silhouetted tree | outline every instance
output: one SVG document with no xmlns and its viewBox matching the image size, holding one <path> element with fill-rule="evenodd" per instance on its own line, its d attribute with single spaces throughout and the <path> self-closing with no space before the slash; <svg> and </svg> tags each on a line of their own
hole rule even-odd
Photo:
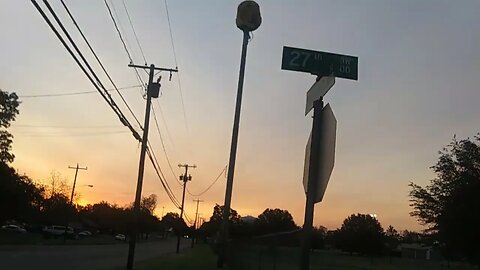
<svg viewBox="0 0 480 270">
<path fill-rule="evenodd" d="M 69 198 L 62 194 L 57 193 L 43 200 L 42 209 L 41 211 L 42 215 L 41 219 L 42 223 L 52 225 L 64 225 L 66 221 L 66 216 L 71 217 L 75 214 L 76 210 L 69 202 Z"/>
<path fill-rule="evenodd" d="M 400 242 L 400 235 L 395 228 L 391 225 L 387 228 L 387 229 L 385 233 L 385 239 L 387 251 L 390 256 L 391 257 L 394 253 L 394 251 L 398 246 Z"/>
<path fill-rule="evenodd" d="M 2 223 L 6 220 L 11 219 L 15 219 L 21 221 L 31 222 L 38 218 L 41 207 L 42 207 L 44 190 L 40 187 L 34 184 L 30 178 L 26 176 L 21 176 L 16 173 L 14 169 L 7 165 L 6 163 L 0 162 L 0 223 Z"/>
<path fill-rule="evenodd" d="M 314 227 L 312 233 L 312 249 L 321 249 L 325 248 L 326 239 L 328 231 L 328 229 L 327 228 L 323 226 L 318 226 L 320 227 Z"/>
<path fill-rule="evenodd" d="M 430 231 L 438 232 L 438 236 L 445 245 L 445 255 L 456 259 L 466 258 L 480 267 L 480 172 L 480 138 L 477 134 L 474 139 L 454 140 L 440 152 L 440 156 L 436 164 L 431 167 L 437 176 L 425 188 L 410 182 L 410 204 L 413 208 L 411 215 L 416 217 L 422 224 L 427 225 Z"/>
<path fill-rule="evenodd" d="M 52 170 L 50 173 L 50 177 L 46 181 L 47 183 L 45 184 L 46 194 L 47 197 L 51 197 L 56 195 L 59 194 L 64 196 L 68 198 L 70 198 L 71 194 L 71 188 L 67 183 L 67 179 L 60 173 L 58 171 Z"/>
<path fill-rule="evenodd" d="M 203 223 L 200 229 L 201 233 L 207 236 L 212 236 L 220 232 L 221 225 L 223 218 L 223 211 L 224 207 L 217 204 L 216 203 L 213 213 L 208 222 Z M 242 223 L 241 218 L 237 211 L 231 208 L 229 218 L 230 227 L 230 231 L 232 235 L 238 234 L 239 226 Z"/>
<path fill-rule="evenodd" d="M 14 155 L 11 151 L 11 145 L 13 141 L 13 136 L 5 129 L 9 127 L 12 121 L 14 121 L 19 111 L 18 110 L 19 103 L 17 93 L 10 93 L 0 90 L 0 163 L 9 163 L 14 161 Z"/>
<path fill-rule="evenodd" d="M 380 255 L 382 252 L 384 244 L 384 232 L 382 227 L 378 221 L 373 216 L 362 214 L 355 214 L 345 219 L 340 229 L 337 233 L 337 243 L 338 247 L 345 251 L 352 253 L 355 252 L 364 255 Z"/>
<path fill-rule="evenodd" d="M 414 231 L 404 230 L 401 234 L 400 238 L 402 242 L 407 243 L 423 243 L 422 234 Z"/>
<path fill-rule="evenodd" d="M 270 233 L 291 231 L 297 229 L 296 225 L 291 214 L 287 210 L 275 209 L 270 209 L 268 208 L 260 214 L 255 222 L 255 226 L 257 230 L 257 233 L 262 234 L 266 234 Z"/>
<path fill-rule="evenodd" d="M 164 215 L 164 216 L 160 222 L 162 227 L 166 230 L 174 229 L 173 230 L 175 234 L 181 234 L 185 233 L 188 229 L 188 227 L 184 220 L 180 218 L 179 214 L 177 213 L 169 212 Z"/>
<path fill-rule="evenodd" d="M 151 215 L 155 214 L 154 213 L 154 211 L 157 205 L 157 195 L 153 194 L 151 194 L 151 195 L 147 197 L 143 197 L 141 200 L 140 207 L 141 205 L 141 209 L 146 211 Z"/>
</svg>

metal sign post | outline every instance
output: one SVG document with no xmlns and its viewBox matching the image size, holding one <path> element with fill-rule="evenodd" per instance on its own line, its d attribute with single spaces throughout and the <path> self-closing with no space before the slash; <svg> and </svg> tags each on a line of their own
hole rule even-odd
<svg viewBox="0 0 480 270">
<path fill-rule="evenodd" d="M 305 270 L 309 269 L 309 254 L 311 243 L 311 235 L 313 222 L 315 198 L 315 192 L 317 189 L 317 181 L 311 181 L 318 178 L 318 171 L 315 166 L 310 166 L 308 172 L 308 186 L 306 194 L 306 201 L 304 221 L 301 248 L 301 270 Z M 322 99 L 314 101 L 314 109 L 311 140 L 311 148 L 309 164 L 319 164 L 319 154 L 321 146 L 320 141 L 320 129 L 322 124 L 321 113 L 323 105 Z"/>
<path fill-rule="evenodd" d="M 301 255 L 300 270 L 308 270 L 310 262 L 311 235 L 313 223 L 314 211 L 314 204 L 322 201 L 334 166 L 337 122 L 330 105 L 323 107 L 323 96 L 332 88 L 335 83 L 335 77 L 356 80 L 358 79 L 358 57 L 290 47 L 283 47 L 282 64 L 282 69 L 287 70 L 310 73 L 318 76 L 316 81 L 309 90 L 306 97 L 306 101 L 305 116 L 314 108 L 312 130 L 306 148 L 304 174 L 303 183 L 306 194 L 306 201 L 301 250 Z"/>
<path fill-rule="evenodd" d="M 313 105 L 314 101 L 319 99 L 323 97 L 333 86 L 335 83 L 335 77 L 318 77 L 317 80 L 308 91 L 306 97 L 306 102 L 305 115 L 306 115 L 313 109 Z"/>
</svg>

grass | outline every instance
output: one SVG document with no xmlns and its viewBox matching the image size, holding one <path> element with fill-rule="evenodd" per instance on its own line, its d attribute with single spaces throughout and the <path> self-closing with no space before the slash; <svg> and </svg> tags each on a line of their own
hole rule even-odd
<svg viewBox="0 0 480 270">
<path fill-rule="evenodd" d="M 443 270 L 471 270 L 478 269 L 465 263 L 450 263 L 439 261 L 429 261 L 382 257 L 382 258 L 372 258 L 357 256 L 353 256 L 334 251 L 317 251 L 311 254 L 311 270 Z M 224 269 L 233 270 L 265 269 L 288 270 L 297 270 L 299 267 L 299 250 L 290 248 L 275 248 L 252 246 L 248 246 L 248 250 L 244 250 L 240 253 L 235 251 L 229 255 L 233 260 L 230 266 Z M 180 254 L 170 254 L 153 260 L 147 261 L 137 265 L 136 269 L 141 270 L 154 270 L 158 269 L 167 270 L 199 270 L 216 269 L 216 255 L 210 246 L 206 245 L 198 245 L 192 250 L 187 250 Z"/>
<path fill-rule="evenodd" d="M 212 269 L 216 269 L 216 256 L 210 246 L 203 244 L 198 244 L 192 249 L 183 251 L 179 254 L 169 254 L 155 259 L 149 260 L 138 264 L 134 269 L 141 270 L 154 270 L 158 269 L 167 270 L 195 270 Z"/>
<path fill-rule="evenodd" d="M 0 231 L 0 245 L 22 245 L 37 244 L 43 241 L 41 235 L 39 234 L 24 233 L 5 231 Z"/>
<path fill-rule="evenodd" d="M 339 252 L 330 250 L 316 251 L 311 254 L 311 270 L 443 270 L 469 270 L 478 269 L 473 266 L 466 263 L 454 262 L 417 260 L 401 258 L 378 257 L 374 258 L 358 256 L 353 256 Z M 252 246 L 245 246 L 240 249 L 233 249 L 230 256 L 233 260 L 230 270 L 265 269 L 288 270 L 299 268 L 299 258 L 300 252 L 298 248 L 283 248 Z"/>
</svg>

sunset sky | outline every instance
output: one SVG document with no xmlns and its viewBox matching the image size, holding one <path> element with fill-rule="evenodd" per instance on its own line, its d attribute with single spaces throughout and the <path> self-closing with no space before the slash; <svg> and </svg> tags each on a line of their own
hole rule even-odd
<svg viewBox="0 0 480 270">
<path fill-rule="evenodd" d="M 409 216 L 408 183 L 412 181 L 425 186 L 434 176 L 429 167 L 437 161 L 438 153 L 455 135 L 459 138 L 472 137 L 479 131 L 480 39 L 480 0 L 451 1 L 425 0 L 367 0 L 317 1 L 258 0 L 264 21 L 249 43 L 232 206 L 240 214 L 257 216 L 266 208 L 280 208 L 290 211 L 298 225 L 303 224 L 305 197 L 302 184 L 305 145 L 311 128 L 311 116 L 304 116 L 306 92 L 316 79 L 309 74 L 281 70 L 282 46 L 289 46 L 359 56 L 359 81 L 338 79 L 324 100 L 330 103 L 338 121 L 336 163 L 323 202 L 316 204 L 314 224 L 333 229 L 341 225 L 344 218 L 353 213 L 375 213 L 385 229 L 390 224 L 399 229 L 422 229 L 415 219 Z M 78 186 L 82 204 L 104 200 L 124 205 L 134 200 L 140 147 L 98 93 L 65 96 L 27 97 L 34 95 L 70 93 L 95 90 L 29 1 L 3 0 L 0 9 L 0 89 L 15 92 L 21 97 L 20 114 L 9 130 L 14 136 L 13 152 L 17 156 L 12 166 L 39 182 L 46 181 L 52 171 L 58 171 L 71 182 L 75 172 L 67 166 L 88 166 L 88 171 L 79 171 Z M 187 188 L 192 193 L 202 192 L 215 179 L 228 162 L 242 35 L 235 25 L 236 7 L 241 1 L 170 1 L 168 5 L 179 71 L 169 82 L 167 73 L 162 78 L 162 96 L 153 102 L 168 155 L 177 176 L 183 172 L 177 163 L 197 164 Z M 65 0 L 68 6 L 118 87 L 139 86 L 103 1 Z M 126 4 L 148 63 L 163 67 L 175 67 L 164 1 L 126 0 Z M 146 165 L 143 195 L 158 194 L 157 212 L 177 211 L 166 195 L 148 160 Z M 144 64 L 121 0 L 112 0 L 124 36 L 136 64 Z M 181 187 L 169 169 L 152 116 L 150 139 L 163 171 L 177 198 L 181 200 Z M 209 219 L 215 203 L 224 204 L 225 175 L 202 197 L 199 213 Z M 58 1 L 50 2 L 92 65 L 94 59 Z M 143 125 L 145 103 L 140 87 L 121 90 Z M 186 212 L 191 219 L 195 215 L 194 195 L 186 197 Z M 117 94 L 111 93 L 131 122 L 135 122 Z M 96 63 L 94 67 L 107 87 L 112 88 Z M 180 76 L 186 120 L 184 114 L 177 76 Z M 140 71 L 144 80 L 148 80 L 147 73 Z"/>
</svg>

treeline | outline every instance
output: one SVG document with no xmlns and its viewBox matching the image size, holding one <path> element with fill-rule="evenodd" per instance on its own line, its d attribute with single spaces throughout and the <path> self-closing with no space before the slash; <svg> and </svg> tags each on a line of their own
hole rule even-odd
<svg viewBox="0 0 480 270">
<path fill-rule="evenodd" d="M 18 174 L 15 170 L 6 163 L 0 162 L 0 224 L 15 223 L 25 226 L 32 231 L 41 231 L 42 227 L 48 225 L 63 225 L 67 223 L 75 229 L 87 229 L 97 231 L 101 233 L 126 233 L 132 226 L 132 206 L 128 205 L 123 207 L 104 201 L 91 205 L 81 206 L 70 202 L 69 187 L 64 179 L 53 172 L 49 184 L 38 184 L 27 176 Z M 146 232 L 159 230 L 161 224 L 159 219 L 153 213 L 157 203 L 157 198 L 153 194 L 147 197 L 142 198 L 141 205 L 141 212 L 139 223 L 142 232 Z"/>
<path fill-rule="evenodd" d="M 363 214 L 353 214 L 345 219 L 341 227 L 335 230 L 329 230 L 324 226 L 315 227 L 312 236 L 312 249 L 318 249 L 333 248 L 356 254 L 369 256 L 390 255 L 398 255 L 397 248 L 402 243 L 415 243 L 419 245 L 431 246 L 435 245 L 437 237 L 435 234 L 421 233 L 406 230 L 400 233 L 391 225 L 385 231 L 375 216 Z M 287 210 L 275 209 L 266 209 L 257 217 L 242 217 L 232 208 L 229 217 L 230 235 L 235 241 L 259 244 L 291 246 L 299 246 L 301 239 L 301 227 L 295 224 L 291 215 Z M 202 237 L 214 240 L 220 233 L 222 218 L 223 206 L 215 205 L 212 217 L 200 227 L 199 233 Z"/>
</svg>

